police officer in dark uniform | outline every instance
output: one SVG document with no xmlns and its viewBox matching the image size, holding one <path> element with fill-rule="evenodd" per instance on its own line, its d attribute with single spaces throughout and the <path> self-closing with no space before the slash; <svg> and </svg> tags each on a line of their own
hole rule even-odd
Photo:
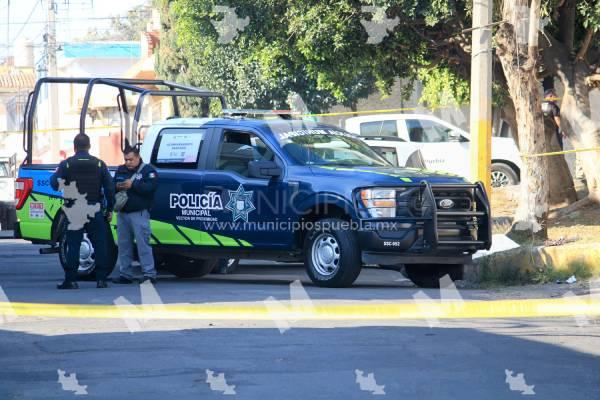
<svg viewBox="0 0 600 400">
<path fill-rule="evenodd" d="M 108 248 L 107 243 L 108 232 L 106 222 L 111 220 L 114 201 L 114 189 L 111 176 L 104 162 L 89 154 L 90 144 L 90 139 L 86 134 L 80 133 L 74 139 L 74 147 L 75 155 L 61 162 L 50 180 L 53 190 L 59 190 L 61 179 L 65 186 L 64 205 L 68 223 L 66 235 L 67 252 L 66 257 L 65 279 L 62 284 L 56 285 L 58 289 L 78 289 L 77 278 L 80 247 L 84 232 L 88 234 L 94 248 L 95 254 L 97 288 L 107 288 L 106 280 L 109 270 Z M 74 184 L 80 196 L 73 196 Z M 96 210 L 94 214 L 90 215 L 89 209 Z M 105 202 L 106 209 L 102 209 Z M 80 198 L 71 198 L 67 196 L 78 197 Z M 70 188 L 68 194 L 66 187 Z"/>
<path fill-rule="evenodd" d="M 158 183 L 157 173 L 152 165 L 144 163 L 137 147 L 131 146 L 127 140 L 124 152 L 125 164 L 118 167 L 114 177 L 115 186 L 118 193 L 117 197 L 126 194 L 126 201 L 122 208 L 117 210 L 118 214 L 117 218 L 119 278 L 113 279 L 113 283 L 126 284 L 134 283 L 134 272 L 132 266 L 134 255 L 134 248 L 136 248 L 143 275 L 141 281 L 144 282 L 148 280 L 152 283 L 156 283 L 157 272 L 155 266 L 152 248 L 150 244 L 151 233 L 150 220 L 150 213 Z"/>
<path fill-rule="evenodd" d="M 564 133 L 560 130 L 560 109 L 556 103 L 556 101 L 558 98 L 554 89 L 547 89 L 544 94 L 544 100 L 542 103 L 542 110 L 544 117 L 544 122 L 547 128 L 554 133 L 558 143 L 561 150 L 563 149 L 563 140 L 565 137 Z"/>
</svg>

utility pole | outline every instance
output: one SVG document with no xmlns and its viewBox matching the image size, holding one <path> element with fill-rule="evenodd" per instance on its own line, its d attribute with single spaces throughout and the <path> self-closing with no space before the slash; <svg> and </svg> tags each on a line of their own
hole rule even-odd
<svg viewBox="0 0 600 400">
<path fill-rule="evenodd" d="M 57 77 L 57 64 L 56 53 L 57 49 L 56 38 L 56 5 L 55 0 L 47 0 L 47 26 L 46 49 L 47 64 L 48 76 L 53 77 Z M 60 150 L 60 141 L 61 137 L 60 133 L 57 129 L 59 124 L 58 105 L 58 89 L 57 84 L 49 84 L 49 96 L 48 101 L 49 121 L 49 129 L 51 129 L 51 151 L 50 158 L 51 162 L 55 162 L 58 158 Z"/>
<path fill-rule="evenodd" d="M 56 76 L 57 72 L 56 55 L 56 48 L 57 50 L 56 41 L 56 6 L 54 0 L 48 0 L 47 29 L 48 29 L 47 46 L 48 54 L 47 52 L 48 62 L 48 70 L 49 76 Z"/>
<path fill-rule="evenodd" d="M 474 181 L 483 181 L 489 195 L 491 188 L 491 146 L 492 124 L 492 29 L 492 0 L 473 0 L 472 37 L 470 120 L 470 154 L 471 176 Z"/>
</svg>

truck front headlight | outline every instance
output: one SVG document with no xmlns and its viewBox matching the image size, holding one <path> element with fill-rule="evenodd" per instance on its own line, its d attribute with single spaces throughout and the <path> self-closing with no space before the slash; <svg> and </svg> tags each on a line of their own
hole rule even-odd
<svg viewBox="0 0 600 400">
<path fill-rule="evenodd" d="M 372 188 L 370 189 L 364 189 L 360 191 L 360 201 L 372 218 L 396 218 L 396 189 L 378 188 Z"/>
</svg>

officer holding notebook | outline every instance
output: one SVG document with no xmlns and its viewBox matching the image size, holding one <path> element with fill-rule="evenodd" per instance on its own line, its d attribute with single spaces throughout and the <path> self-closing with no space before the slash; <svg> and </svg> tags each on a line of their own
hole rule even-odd
<svg viewBox="0 0 600 400">
<path fill-rule="evenodd" d="M 157 171 L 149 164 L 145 164 L 141 158 L 138 148 L 126 142 L 124 153 L 125 164 L 121 165 L 115 173 L 114 182 L 117 193 L 115 197 L 115 209 L 118 213 L 117 218 L 118 252 L 119 277 L 112 281 L 116 283 L 125 284 L 134 283 L 134 276 L 132 266 L 134 255 L 134 246 L 136 246 L 143 274 L 142 282 L 149 280 L 154 284 L 156 280 L 156 272 L 152 250 L 150 243 L 151 232 L 150 223 L 150 210 L 153 204 L 154 196 L 157 186 Z"/>
</svg>

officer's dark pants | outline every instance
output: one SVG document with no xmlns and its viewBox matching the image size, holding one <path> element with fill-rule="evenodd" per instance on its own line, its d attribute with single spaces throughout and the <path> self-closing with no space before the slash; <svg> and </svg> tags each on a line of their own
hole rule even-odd
<svg viewBox="0 0 600 400">
<path fill-rule="evenodd" d="M 65 276 L 65 281 L 76 282 L 79 263 L 80 248 L 84 232 L 86 232 L 94 248 L 96 267 L 95 265 L 96 277 L 97 280 L 106 280 L 108 273 L 108 257 L 107 236 L 109 232 L 106 228 L 106 223 L 102 212 L 97 212 L 84 226 L 84 228 L 79 230 L 67 230 L 66 235 L 66 242 L 67 246 Z"/>
<path fill-rule="evenodd" d="M 563 150 L 563 139 L 562 135 L 558 130 L 556 133 L 556 136 L 560 149 Z"/>
</svg>

